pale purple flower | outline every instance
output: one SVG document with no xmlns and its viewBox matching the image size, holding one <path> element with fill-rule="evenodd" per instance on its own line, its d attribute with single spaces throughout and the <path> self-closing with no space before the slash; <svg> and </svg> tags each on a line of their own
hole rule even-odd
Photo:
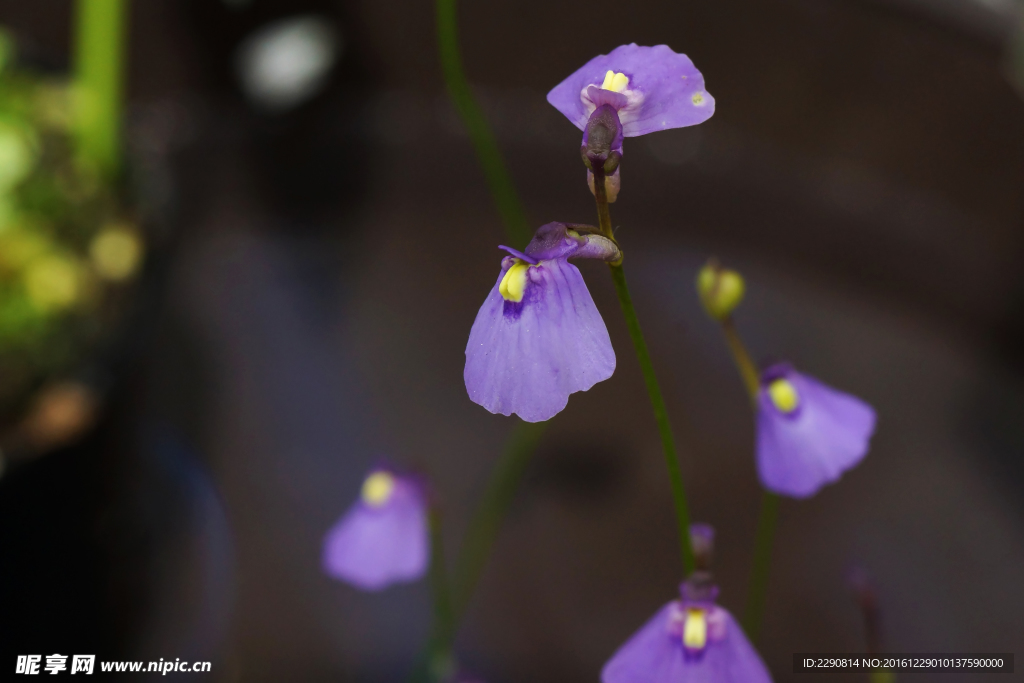
<svg viewBox="0 0 1024 683">
<path fill-rule="evenodd" d="M 756 450 L 757 467 L 762 484 L 771 492 L 801 499 L 815 494 L 822 487 L 839 479 L 843 472 L 857 465 L 867 452 L 876 421 L 875 411 L 868 404 L 853 396 L 836 390 L 809 376 L 796 372 L 790 365 L 783 363 L 768 368 L 762 375 L 758 403 Z"/>
<path fill-rule="evenodd" d="M 548 93 L 547 100 L 584 132 L 581 151 L 590 169 L 601 163 L 606 173 L 605 183 L 608 201 L 615 201 L 621 185 L 619 164 L 623 137 L 634 137 L 658 131 L 699 124 L 714 114 L 715 100 L 704 88 L 703 77 L 686 55 L 677 53 L 665 45 L 649 47 L 631 44 L 618 47 L 609 54 L 595 57 Z M 591 169 L 587 174 L 590 187 L 594 191 L 594 177 Z"/>
<path fill-rule="evenodd" d="M 377 468 L 364 480 L 359 498 L 328 532 L 324 540 L 322 562 L 326 573 L 366 591 L 376 591 L 395 583 L 414 581 L 426 574 L 429 558 L 429 537 L 426 494 L 421 483 L 415 478 L 399 474 L 388 468 Z"/>
<path fill-rule="evenodd" d="M 718 589 L 699 580 L 710 575 L 698 572 L 681 586 L 681 599 L 670 602 L 663 607 L 615 653 L 602 670 L 601 683 L 770 683 L 771 677 L 762 660 L 730 613 L 714 603 Z"/>
<path fill-rule="evenodd" d="M 502 260 L 501 270 L 472 327 L 466 349 L 465 382 L 470 399 L 492 412 L 507 415 L 516 414 L 527 422 L 547 421 L 566 406 L 569 394 L 585 390 L 613 375 L 615 359 L 608 332 L 578 269 L 566 261 L 570 258 L 593 258 L 616 262 L 622 256 L 614 243 L 602 236 L 581 232 L 588 228 L 560 223 L 550 223 L 540 227 L 524 253 L 503 246 L 511 255 Z"/>
<path fill-rule="evenodd" d="M 698 124 L 706 120 L 714 113 L 715 99 L 705 90 L 703 77 L 686 55 L 677 53 L 666 45 L 640 46 L 634 44 L 618 46 L 609 54 L 595 57 L 549 92 L 547 100 L 581 130 L 586 130 L 588 120 L 598 107 L 607 104 L 616 112 L 621 125 L 621 136 L 634 137 L 658 131 Z"/>
</svg>

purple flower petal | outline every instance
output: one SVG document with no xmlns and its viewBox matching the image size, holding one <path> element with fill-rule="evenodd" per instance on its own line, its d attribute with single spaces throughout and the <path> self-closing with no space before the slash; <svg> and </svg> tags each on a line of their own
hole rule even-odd
<svg viewBox="0 0 1024 683">
<path fill-rule="evenodd" d="M 776 493 L 798 498 L 811 496 L 824 486 L 839 479 L 842 473 L 858 464 L 867 453 L 876 422 L 875 412 L 868 404 L 853 396 L 836 390 L 811 377 L 796 372 L 785 366 L 776 366 L 765 373 L 759 399 L 756 454 L 759 476 L 765 488 Z M 797 405 L 788 412 L 778 409 L 767 389 L 773 381 L 782 379 L 789 382 L 795 390 Z"/>
<path fill-rule="evenodd" d="M 618 47 L 609 54 L 595 57 L 549 92 L 547 100 L 583 131 L 591 114 L 601 104 L 609 104 L 617 109 L 625 137 L 633 137 L 662 130 L 699 124 L 714 114 L 715 100 L 705 89 L 703 77 L 686 55 L 676 53 L 665 45 L 650 47 L 632 44 Z M 608 70 L 626 75 L 630 80 L 623 94 L 600 90 Z"/>
<path fill-rule="evenodd" d="M 506 415 L 517 414 L 527 422 L 545 421 L 566 407 L 569 394 L 587 389 L 611 376 L 615 367 L 615 356 L 606 328 L 578 269 L 563 258 L 540 261 L 539 266 L 529 267 L 525 289 L 521 302 L 505 301 L 498 287 L 512 260 L 507 256 L 503 270 L 476 317 L 466 349 L 465 383 L 471 399 L 491 412 Z"/>
<path fill-rule="evenodd" d="M 679 605 L 676 600 L 667 604 L 623 645 L 606 664 L 601 673 L 602 683 L 770 683 L 771 677 L 763 662 L 729 612 L 720 607 L 714 608 L 722 616 L 721 637 L 709 640 L 703 651 L 696 656 L 687 652 L 679 635 L 670 622 Z"/>
<path fill-rule="evenodd" d="M 367 482 L 382 471 L 390 478 L 391 487 L 384 495 L 368 500 L 365 483 L 363 494 L 328 532 L 324 541 L 322 562 L 326 573 L 366 591 L 380 590 L 393 583 L 413 581 L 425 575 L 429 557 L 428 525 L 425 496 L 419 483 L 415 479 L 380 470 L 368 476 Z"/>
</svg>

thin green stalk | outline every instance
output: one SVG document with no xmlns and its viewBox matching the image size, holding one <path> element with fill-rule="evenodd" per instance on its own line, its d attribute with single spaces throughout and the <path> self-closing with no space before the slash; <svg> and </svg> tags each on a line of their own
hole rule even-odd
<svg viewBox="0 0 1024 683">
<path fill-rule="evenodd" d="M 432 507 L 429 515 L 430 537 L 430 564 L 429 573 L 434 606 L 434 626 L 437 639 L 439 643 L 449 643 L 454 629 L 454 615 L 450 588 L 444 558 L 443 539 L 440 514 L 436 507 Z"/>
<path fill-rule="evenodd" d="M 544 430 L 545 424 L 520 423 L 513 431 L 471 522 L 457 558 L 453 586 L 448 585 L 440 553 L 441 541 L 440 529 L 433 530 L 433 575 L 438 576 L 432 583 L 435 605 L 434 630 L 426 650 L 422 653 L 412 674 L 410 681 L 439 681 L 454 665 L 453 648 L 459 625 L 483 570 L 501 524 L 529 461 Z M 507 241 L 521 247 L 529 242 L 531 234 L 525 214 L 494 137 L 465 77 L 458 40 L 457 0 L 437 0 L 436 11 L 439 50 L 442 69 L 448 92 L 468 131 L 491 193 L 502 219 Z"/>
<path fill-rule="evenodd" d="M 531 423 L 521 422 L 512 433 L 471 522 L 460 550 L 455 572 L 456 591 L 453 602 L 453 613 L 457 622 L 463 616 L 484 568 L 503 519 L 513 500 L 517 487 L 544 432 L 547 423 Z"/>
<path fill-rule="evenodd" d="M 503 221 L 508 238 L 516 247 L 523 247 L 531 238 L 532 232 L 514 186 L 510 178 L 501 152 L 484 115 L 473 95 L 463 69 L 458 37 L 457 10 L 457 0 L 437 0 L 436 11 L 439 49 L 444 79 L 450 96 L 467 128 L 494 200 Z"/>
<path fill-rule="evenodd" d="M 502 521 L 513 500 L 519 484 L 547 424 L 520 422 L 513 431 L 471 521 L 457 557 L 453 585 L 449 584 L 444 568 L 440 524 L 431 517 L 431 584 L 434 602 L 434 623 L 430 641 L 418 660 L 409 680 L 416 683 L 440 680 L 439 672 L 451 668 L 454 662 L 453 649 L 459 625 L 485 566 Z"/>
<path fill-rule="evenodd" d="M 772 492 L 763 491 L 761 509 L 759 517 L 755 545 L 755 555 L 743 620 L 744 630 L 751 641 L 756 642 L 758 638 L 765 608 L 772 552 L 777 522 L 780 497 Z"/>
<path fill-rule="evenodd" d="M 688 575 L 694 568 L 694 559 L 690 534 L 690 518 L 681 469 L 678 459 L 674 437 L 664 401 L 636 312 L 632 302 L 621 263 L 608 264 L 641 369 L 661 439 L 672 492 L 679 533 L 681 558 L 684 576 Z M 608 238 L 614 240 L 603 170 L 595 164 L 594 185 L 600 231 Z"/>
<path fill-rule="evenodd" d="M 755 544 L 755 550 L 743 620 L 744 629 L 751 640 L 756 641 L 759 634 L 765 608 L 770 571 L 773 546 L 777 525 L 780 496 L 769 491 L 764 491 L 758 520 Z M 760 392 L 760 380 L 757 368 L 736 329 L 731 317 L 727 317 L 721 321 L 722 329 L 740 375 L 751 399 L 755 413 L 758 409 L 758 396 Z"/>
<path fill-rule="evenodd" d="M 108 179 L 117 175 L 121 160 L 120 137 L 124 61 L 128 0 L 77 0 L 75 12 L 74 73 L 76 85 L 76 100 L 75 129 L 78 157 L 84 163 L 95 168 Z"/>
<path fill-rule="evenodd" d="M 722 330 L 726 338 L 727 344 L 733 356 L 734 361 L 756 410 L 758 396 L 760 389 L 759 372 L 737 331 L 731 317 L 726 317 L 721 323 Z"/>
<path fill-rule="evenodd" d="M 694 569 L 694 559 L 690 536 L 690 519 L 681 470 L 676 453 L 675 441 L 664 402 L 636 313 L 631 300 L 622 265 L 609 265 L 611 273 L 645 382 L 661 439 L 672 492 L 679 531 L 681 556 L 684 577 Z"/>
</svg>

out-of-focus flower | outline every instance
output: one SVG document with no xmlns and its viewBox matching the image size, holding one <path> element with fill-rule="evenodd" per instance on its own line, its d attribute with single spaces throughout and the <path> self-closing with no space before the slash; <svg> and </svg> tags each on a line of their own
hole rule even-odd
<svg viewBox="0 0 1024 683">
<path fill-rule="evenodd" d="M 339 521 L 326 535 L 323 548 L 323 567 L 328 574 L 367 591 L 380 590 L 394 583 L 415 581 L 425 574 L 429 559 L 429 537 L 426 496 L 421 483 L 411 477 L 401 475 L 389 469 L 380 468 L 371 472 L 364 481 L 359 498 Z"/>
<path fill-rule="evenodd" d="M 715 99 L 705 90 L 703 77 L 686 55 L 677 53 L 665 45 L 649 47 L 631 44 L 618 47 L 609 54 L 595 57 L 548 93 L 547 100 L 583 132 L 583 156 L 604 161 L 614 154 L 622 156 L 622 138 L 639 136 L 658 131 L 698 124 L 706 120 L 714 113 Z M 610 169 L 606 163 L 608 200 L 613 202 L 619 188 L 619 172 L 616 158 Z M 593 189 L 593 175 L 588 178 Z"/>
<path fill-rule="evenodd" d="M 875 411 L 868 404 L 853 396 L 836 390 L 809 376 L 796 372 L 789 364 L 781 363 L 768 368 L 762 375 L 758 404 L 756 456 L 759 475 L 764 488 L 779 494 L 799 498 L 811 496 L 824 486 L 839 479 L 842 473 L 858 464 L 867 452 L 876 421 Z"/>
<path fill-rule="evenodd" d="M 699 271 L 697 278 L 697 288 L 700 300 L 709 316 L 714 320 L 721 321 L 729 316 L 742 300 L 745 292 L 745 284 L 741 275 L 735 271 L 722 268 L 716 261 L 712 260 Z"/>
<path fill-rule="evenodd" d="M 706 572 L 696 572 L 681 587 L 681 599 L 666 604 L 618 650 L 605 666 L 601 674 L 602 683 L 682 683 L 693 681 L 703 683 L 768 683 L 772 679 L 763 662 L 730 613 L 715 604 L 717 589 Z"/>
<path fill-rule="evenodd" d="M 471 399 L 493 413 L 516 414 L 527 422 L 546 421 L 562 410 L 573 392 L 586 390 L 611 376 L 615 368 L 615 357 L 608 332 L 578 269 L 566 260 L 570 258 L 592 258 L 613 262 L 622 257 L 615 243 L 600 235 L 580 233 L 583 227 L 551 222 L 539 228 L 525 253 L 503 246 L 511 255 L 504 258 L 498 279 L 481 308 L 472 327 L 466 349 L 465 383 Z"/>
</svg>

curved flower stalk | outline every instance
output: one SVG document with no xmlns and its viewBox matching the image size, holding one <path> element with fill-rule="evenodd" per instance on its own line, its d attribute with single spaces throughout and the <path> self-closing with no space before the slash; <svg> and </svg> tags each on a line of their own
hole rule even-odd
<svg viewBox="0 0 1024 683">
<path fill-rule="evenodd" d="M 360 497 L 328 532 L 324 540 L 322 563 L 326 573 L 365 591 L 377 591 L 395 583 L 415 581 L 426 574 L 429 558 L 429 535 L 427 501 L 423 485 L 415 478 L 399 474 L 388 468 L 379 468 L 372 471 L 363 482 Z"/>
<path fill-rule="evenodd" d="M 731 614 L 715 602 L 718 592 L 710 571 L 710 560 L 713 532 L 707 525 L 692 525 L 691 530 L 698 569 L 680 586 L 680 599 L 667 603 L 616 652 L 603 668 L 601 676 L 602 683 L 686 683 L 691 681 L 703 683 L 770 683 L 771 677 L 765 665 Z"/>
<path fill-rule="evenodd" d="M 698 124 L 706 120 L 714 113 L 715 99 L 705 90 L 703 77 L 686 55 L 677 53 L 665 45 L 649 47 L 631 44 L 618 47 L 609 54 L 595 57 L 548 93 L 547 100 L 584 133 L 582 145 L 585 158 L 588 150 L 602 148 L 617 156 L 611 168 L 605 165 L 608 202 L 614 202 L 620 187 L 618 160 L 621 156 L 623 138 Z M 588 172 L 588 180 L 593 191 L 593 170 Z"/>
<path fill-rule="evenodd" d="M 757 432 L 756 455 L 758 472 L 763 485 L 772 492 L 796 498 L 810 497 L 826 485 L 837 481 L 845 471 L 857 465 L 867 453 L 876 422 L 876 412 L 866 403 L 856 397 L 836 390 L 809 376 L 796 372 L 789 364 L 781 363 L 770 367 L 762 373 L 757 398 Z"/>
<path fill-rule="evenodd" d="M 506 415 L 516 414 L 528 423 L 548 420 L 565 407 L 570 394 L 588 389 L 611 376 L 615 368 L 615 355 L 604 323 L 578 269 L 566 260 L 572 258 L 591 258 L 614 262 L 622 257 L 616 245 L 605 237 L 590 233 L 593 227 L 551 223 L 540 227 L 524 253 L 503 246 L 511 255 L 503 258 L 500 275 L 481 308 L 472 327 L 466 349 L 465 383 L 470 398 L 491 412 Z"/>
</svg>

